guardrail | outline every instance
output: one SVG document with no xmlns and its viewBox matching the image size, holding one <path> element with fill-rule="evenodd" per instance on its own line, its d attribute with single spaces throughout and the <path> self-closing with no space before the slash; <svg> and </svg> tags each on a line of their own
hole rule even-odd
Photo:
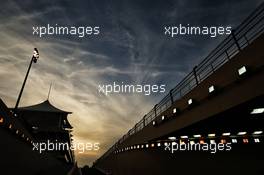
<svg viewBox="0 0 264 175">
<path fill-rule="evenodd" d="M 155 105 L 153 109 L 147 114 L 131 129 L 108 150 L 100 159 L 105 157 L 115 150 L 117 146 L 129 137 L 142 129 L 154 120 L 160 114 L 166 110 L 177 100 L 181 98 L 197 86 L 218 69 L 251 43 L 262 34 L 264 33 L 264 2 L 259 7 L 234 30 L 232 30 L 232 33 L 226 38 L 199 64 L 193 68 L 193 71 L 188 74 L 177 86 L 170 90 L 170 93 L 165 96 L 159 103 Z"/>
<path fill-rule="evenodd" d="M 8 130 L 14 134 L 15 134 L 20 138 L 24 140 L 26 142 L 32 144 L 34 139 L 27 129 L 24 126 L 18 118 L 16 118 L 10 110 L 2 100 L 1 98 L 0 100 L 0 127 L 4 128 Z"/>
</svg>

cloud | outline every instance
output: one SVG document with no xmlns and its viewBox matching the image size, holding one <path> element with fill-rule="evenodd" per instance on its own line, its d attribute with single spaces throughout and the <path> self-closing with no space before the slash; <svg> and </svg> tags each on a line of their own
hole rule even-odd
<svg viewBox="0 0 264 175">
<path fill-rule="evenodd" d="M 117 140 L 131 128 L 161 99 L 164 94 L 156 96 L 144 96 L 140 94 L 118 94 L 107 96 L 98 93 L 98 84 L 115 81 L 136 84 L 157 83 L 166 85 L 168 91 L 173 87 L 218 43 L 220 39 L 216 40 L 200 38 L 182 38 L 170 39 L 163 36 L 163 28 L 165 24 L 177 24 L 181 21 L 202 23 L 206 17 L 208 23 L 215 23 L 227 20 L 225 24 L 237 22 L 246 16 L 249 11 L 254 9 L 258 1 L 250 2 L 243 1 L 243 13 L 236 13 L 241 6 L 237 3 L 225 1 L 220 7 L 212 6 L 209 1 L 204 4 L 199 1 L 193 4 L 182 1 L 145 1 L 122 2 L 117 0 L 110 4 L 106 1 L 94 2 L 74 2 L 69 1 L 53 2 L 41 1 L 35 2 L 29 0 L 25 1 L 8 1 L 0 5 L 2 9 L 0 13 L 0 96 L 10 107 L 14 106 L 19 91 L 34 47 L 38 48 L 40 52 L 40 58 L 37 64 L 33 64 L 21 101 L 21 106 L 33 105 L 47 99 L 47 95 L 50 83 L 53 83 L 50 100 L 54 105 L 64 110 L 74 112 L 68 117 L 74 128 L 74 142 L 99 142 L 101 150 L 94 152 L 88 152 L 76 155 L 80 165 L 89 164 L 101 155 Z M 82 38 L 57 36 L 51 36 L 40 38 L 32 35 L 32 25 L 46 25 L 47 23 L 73 25 L 101 25 L 101 33 L 99 37 Z M 217 16 L 217 19 L 210 18 L 210 15 Z M 88 6 L 93 8 L 87 10 Z"/>
</svg>

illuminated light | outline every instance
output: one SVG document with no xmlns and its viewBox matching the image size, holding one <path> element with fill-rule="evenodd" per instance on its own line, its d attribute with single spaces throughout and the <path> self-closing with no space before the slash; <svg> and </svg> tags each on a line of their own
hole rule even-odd
<svg viewBox="0 0 264 175">
<path fill-rule="evenodd" d="M 243 135 L 247 134 L 247 132 L 240 132 L 236 135 Z"/>
<path fill-rule="evenodd" d="M 169 140 L 176 140 L 176 137 L 168 137 Z"/>
<path fill-rule="evenodd" d="M 177 112 L 177 108 L 174 108 L 173 110 L 173 114 L 175 114 Z"/>
<path fill-rule="evenodd" d="M 202 136 L 199 134 L 195 135 L 193 135 L 193 137 L 198 138 L 200 138 Z"/>
<path fill-rule="evenodd" d="M 153 126 L 156 125 L 156 122 L 154 121 L 152 122 Z"/>
<path fill-rule="evenodd" d="M 215 137 L 215 134 L 208 134 L 208 137 Z"/>
<path fill-rule="evenodd" d="M 213 93 L 211 92 L 215 91 L 215 87 L 213 85 L 208 88 L 209 93 Z"/>
<path fill-rule="evenodd" d="M 16 130 L 16 134 L 20 133 L 18 132 L 20 131 Z"/>
<path fill-rule="evenodd" d="M 193 100 L 191 99 L 190 100 L 189 98 L 188 103 L 190 106 L 193 102 Z"/>
<path fill-rule="evenodd" d="M 138 144 L 137 148 L 139 149 L 140 147 Z"/>
<path fill-rule="evenodd" d="M 237 143 L 237 139 L 232 139 L 232 143 Z"/>
<path fill-rule="evenodd" d="M 24 138 L 24 134 L 22 134 L 22 138 Z"/>
<path fill-rule="evenodd" d="M 12 129 L 12 124 L 10 124 L 9 127 L 9 129 Z"/>
<path fill-rule="evenodd" d="M 166 142 L 165 141 L 164 146 L 167 146 L 169 144 Z"/>
<path fill-rule="evenodd" d="M 261 141 L 257 138 L 254 139 L 255 143 L 259 143 Z"/>
<path fill-rule="evenodd" d="M 172 145 L 176 145 L 177 143 L 176 142 L 172 142 Z"/>
<path fill-rule="evenodd" d="M 225 139 L 221 139 L 220 143 L 221 142 L 223 144 L 227 143 L 226 142 L 226 140 Z"/>
<path fill-rule="evenodd" d="M 151 144 L 151 148 L 152 147 L 156 146 L 153 144 L 155 143 Z"/>
<path fill-rule="evenodd" d="M 189 137 L 187 136 L 181 136 L 182 139 L 187 139 Z"/>
<path fill-rule="evenodd" d="M 184 144 L 186 143 L 182 140 L 180 140 L 180 144 Z"/>
<path fill-rule="evenodd" d="M 29 141 L 29 138 L 27 138 L 27 141 Z"/>
<path fill-rule="evenodd" d="M 32 129 L 37 130 L 39 128 L 36 126 L 32 126 Z"/>
<path fill-rule="evenodd" d="M 264 113 L 264 108 L 256 108 L 255 110 L 254 108 L 250 114 L 259 114 Z"/>
<path fill-rule="evenodd" d="M 248 143 L 249 142 L 248 139 L 243 139 L 243 143 Z"/>
<path fill-rule="evenodd" d="M 161 145 L 161 143 L 157 143 L 157 146 L 160 147 Z"/>
<path fill-rule="evenodd" d="M 224 133 L 221 135 L 226 136 L 230 136 L 232 134 L 230 133 Z"/>
<path fill-rule="evenodd" d="M 242 67 L 238 69 L 238 74 L 241 75 L 245 74 L 247 71 L 245 66 Z"/>
<path fill-rule="evenodd" d="M 163 114 L 162 119 L 163 120 L 165 120 L 165 116 Z"/>
<path fill-rule="evenodd" d="M 144 145 L 141 145 L 141 148 L 144 148 Z"/>
<path fill-rule="evenodd" d="M 130 148 L 133 149 L 132 145 Z"/>
<path fill-rule="evenodd" d="M 252 134 L 257 135 L 262 134 L 264 132 L 262 131 L 256 131 Z"/>
<path fill-rule="evenodd" d="M 200 140 L 200 144 L 204 144 L 205 143 L 204 140 Z"/>
<path fill-rule="evenodd" d="M 192 144 L 196 144 L 195 143 L 194 141 L 190 141 L 191 146 Z"/>
<path fill-rule="evenodd" d="M 146 144 L 146 148 L 150 147 L 148 146 L 150 145 Z"/>
<path fill-rule="evenodd" d="M 211 144 L 215 144 L 216 143 L 215 140 L 210 140 L 210 142 Z"/>
<path fill-rule="evenodd" d="M 33 55 L 34 61 L 33 59 L 34 63 L 36 63 L 39 57 L 39 53 L 37 48 L 34 48 Z"/>
<path fill-rule="evenodd" d="M 4 123 L 4 118 L 2 117 L 0 117 L 0 124 L 3 123 Z"/>
</svg>

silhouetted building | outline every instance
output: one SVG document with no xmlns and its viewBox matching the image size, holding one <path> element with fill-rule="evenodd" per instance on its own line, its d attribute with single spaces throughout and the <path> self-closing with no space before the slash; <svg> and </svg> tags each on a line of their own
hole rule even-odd
<svg viewBox="0 0 264 175">
<path fill-rule="evenodd" d="M 67 118 L 68 114 L 71 114 L 71 112 L 64 111 L 55 107 L 47 100 L 42 103 L 30 106 L 18 108 L 16 112 L 19 118 L 21 118 L 28 129 L 32 135 L 36 143 L 47 143 L 46 148 L 49 142 L 50 146 L 49 148 L 53 150 L 46 150 L 51 154 L 55 156 L 55 157 L 68 163 L 74 163 L 74 155 L 73 150 L 69 149 L 72 144 L 72 137 L 71 133 L 73 128 L 70 124 Z"/>
</svg>

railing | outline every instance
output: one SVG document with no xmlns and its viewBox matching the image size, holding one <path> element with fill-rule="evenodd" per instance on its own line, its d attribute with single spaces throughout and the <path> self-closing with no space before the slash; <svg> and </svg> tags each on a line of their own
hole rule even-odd
<svg viewBox="0 0 264 175">
<path fill-rule="evenodd" d="M 130 136 L 134 134 L 142 129 L 154 120 L 160 114 L 166 110 L 177 100 L 181 98 L 197 86 L 213 73 L 237 54 L 247 46 L 259 36 L 264 33 L 264 3 L 263 3 L 247 18 L 234 30 L 232 30 L 232 34 L 227 37 L 198 65 L 193 68 L 193 71 L 188 74 L 177 86 L 170 90 L 170 93 L 167 95 L 147 114 L 131 129 L 108 150 L 100 159 L 106 156 L 115 150 L 116 147 Z"/>
<path fill-rule="evenodd" d="M 0 127 L 2 127 L 9 130 L 9 131 L 14 133 L 20 138 L 24 140 L 25 142 L 30 143 L 31 143 L 31 145 L 34 140 L 32 136 L 29 132 L 24 126 L 18 118 L 14 118 L 16 117 L 10 112 L 10 110 L 2 100 L 0 98 L 0 117 L 2 121 L 1 123 L 0 121 Z"/>
</svg>

